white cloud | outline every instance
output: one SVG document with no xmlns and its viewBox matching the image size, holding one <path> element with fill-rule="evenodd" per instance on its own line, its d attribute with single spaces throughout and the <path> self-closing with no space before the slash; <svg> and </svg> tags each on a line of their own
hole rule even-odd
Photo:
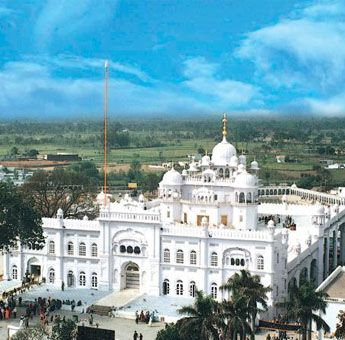
<svg viewBox="0 0 345 340">
<path fill-rule="evenodd" d="M 117 1 L 100 0 L 96 1 L 92 0 L 85 0 L 81 1 L 73 0 L 47 0 L 44 5 L 37 19 L 36 24 L 34 29 L 37 48 L 44 50 L 58 38 L 71 41 L 76 37 L 81 36 L 89 31 L 96 32 L 106 30 L 109 20 L 114 16 L 117 3 Z"/>
<path fill-rule="evenodd" d="M 62 69 L 77 69 L 81 70 L 100 69 L 104 66 L 106 59 L 94 58 L 86 58 L 78 56 L 61 54 L 57 56 L 26 56 L 24 59 L 27 61 L 39 62 L 42 64 L 47 65 L 51 67 Z M 138 67 L 132 65 L 126 64 L 121 63 L 114 60 L 108 60 L 110 70 L 121 73 L 126 74 L 132 75 L 136 77 L 142 81 L 149 81 L 150 77 L 143 71 Z"/>
<path fill-rule="evenodd" d="M 8 62 L 0 71 L 0 118 L 31 115 L 37 118 L 53 116 L 84 115 L 101 115 L 103 107 L 103 94 L 104 84 L 102 79 L 85 78 L 81 79 L 65 78 L 54 78 L 49 67 L 41 64 L 30 62 Z M 119 114 L 171 113 L 176 112 L 186 113 L 205 112 L 211 112 L 211 106 L 184 93 L 178 87 L 167 84 L 161 84 L 157 87 L 136 84 L 124 79 L 112 77 L 109 86 L 109 112 Z"/>
<path fill-rule="evenodd" d="M 307 6 L 297 8 L 287 17 L 281 19 L 275 24 L 248 33 L 234 54 L 241 59 L 249 60 L 255 65 L 255 80 L 265 88 L 288 89 L 289 95 L 297 101 L 301 101 L 313 112 L 344 112 L 345 106 L 336 95 L 345 91 L 345 3 L 341 0 L 325 0 L 321 1 L 315 1 Z"/>
<path fill-rule="evenodd" d="M 184 74 L 187 79 L 184 83 L 187 87 L 197 93 L 208 96 L 209 100 L 219 102 L 216 104 L 227 109 L 231 109 L 244 107 L 253 102 L 259 103 L 258 100 L 260 97 L 260 91 L 253 85 L 230 79 L 223 79 L 218 77 L 220 66 L 219 64 L 208 62 L 204 57 L 188 58 L 184 63 L 185 68 L 184 70 Z"/>
</svg>

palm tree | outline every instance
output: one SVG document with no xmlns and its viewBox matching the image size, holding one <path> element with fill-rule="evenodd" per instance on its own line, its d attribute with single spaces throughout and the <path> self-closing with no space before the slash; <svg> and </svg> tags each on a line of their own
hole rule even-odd
<svg viewBox="0 0 345 340">
<path fill-rule="evenodd" d="M 216 314 L 218 310 L 218 305 L 216 301 L 210 296 L 204 295 L 203 291 L 196 290 L 196 296 L 194 304 L 189 306 L 185 306 L 177 311 L 181 314 L 187 314 L 188 316 L 183 318 L 178 321 L 179 332 L 182 339 L 218 339 L 218 331 L 217 324 L 219 323 L 218 318 Z"/>
<path fill-rule="evenodd" d="M 246 334 L 252 334 L 252 331 L 247 321 L 248 316 L 248 312 L 245 299 L 242 297 L 235 300 L 224 300 L 220 305 L 220 315 L 221 327 L 223 331 L 224 337 L 226 339 L 232 340 L 237 339 L 238 333 L 241 340 L 245 338 Z"/>
<path fill-rule="evenodd" d="M 308 282 L 304 282 L 300 287 L 292 287 L 290 302 L 288 304 L 288 313 L 289 317 L 301 323 L 303 333 L 302 340 L 311 340 L 312 325 L 312 321 L 316 322 L 317 330 L 324 329 L 327 333 L 330 329 L 328 325 L 322 318 L 322 317 L 315 313 L 317 311 L 325 312 L 327 306 L 327 302 L 325 301 L 326 293 L 320 291 L 316 292 L 314 287 L 312 283 Z"/>
<path fill-rule="evenodd" d="M 268 299 L 267 294 L 271 291 L 271 287 L 265 287 L 261 284 L 260 280 L 260 276 L 256 275 L 251 275 L 249 271 L 245 270 L 241 270 L 240 273 L 236 273 L 228 279 L 227 283 L 220 287 L 221 289 L 229 291 L 231 293 L 234 300 L 241 298 L 245 299 L 248 312 L 251 322 L 251 339 L 255 339 L 255 322 L 258 312 L 262 312 L 268 310 L 267 301 Z"/>
</svg>

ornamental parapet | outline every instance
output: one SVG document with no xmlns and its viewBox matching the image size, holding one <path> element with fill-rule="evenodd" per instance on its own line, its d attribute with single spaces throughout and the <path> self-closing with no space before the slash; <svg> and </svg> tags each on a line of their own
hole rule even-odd
<svg viewBox="0 0 345 340">
<path fill-rule="evenodd" d="M 158 213 L 148 213 L 126 212 L 115 212 L 101 211 L 99 216 L 99 220 L 120 221 L 138 222 L 145 223 L 154 223 L 152 222 L 159 223 L 160 221 L 160 214 Z"/>
<path fill-rule="evenodd" d="M 171 225 L 167 224 L 162 227 L 162 235 L 186 236 L 187 237 L 203 237 L 225 239 L 227 239 L 253 241 L 274 242 L 274 237 L 267 231 L 261 231 L 239 230 L 223 228 L 208 228 L 205 234 L 205 229 L 202 227 L 195 227 L 184 225 L 179 225 L 173 224 Z"/>
</svg>

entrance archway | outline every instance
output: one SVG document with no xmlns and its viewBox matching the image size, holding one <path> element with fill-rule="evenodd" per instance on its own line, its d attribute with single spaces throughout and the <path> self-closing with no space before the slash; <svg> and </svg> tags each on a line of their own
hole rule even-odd
<svg viewBox="0 0 345 340">
<path fill-rule="evenodd" d="M 74 287 L 75 285 L 75 277 L 73 271 L 69 271 L 67 275 L 67 286 L 70 287 Z"/>
<path fill-rule="evenodd" d="M 131 262 L 126 266 L 125 271 L 125 288 L 138 289 L 140 288 L 140 283 L 139 266 L 136 264 L 132 262 Z"/>
<path fill-rule="evenodd" d="M 26 274 L 30 275 L 30 277 L 35 279 L 39 279 L 41 275 L 41 266 L 38 259 L 35 257 L 33 257 L 29 259 L 27 263 L 27 267 Z"/>
</svg>

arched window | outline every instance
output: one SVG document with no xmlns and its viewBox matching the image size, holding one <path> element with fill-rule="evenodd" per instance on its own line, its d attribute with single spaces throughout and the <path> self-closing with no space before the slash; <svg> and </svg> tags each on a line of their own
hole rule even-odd
<svg viewBox="0 0 345 340">
<path fill-rule="evenodd" d="M 211 288 L 211 294 L 212 298 L 217 299 L 218 289 L 218 288 L 216 283 L 212 283 Z"/>
<path fill-rule="evenodd" d="M 126 252 L 126 248 L 125 245 L 121 245 L 120 248 L 120 253 L 125 253 Z"/>
<path fill-rule="evenodd" d="M 196 285 L 194 281 L 191 281 L 189 287 L 189 292 L 191 297 L 195 297 L 195 295 Z"/>
<path fill-rule="evenodd" d="M 96 243 L 93 243 L 91 246 L 91 256 L 93 257 L 97 257 L 98 255 L 98 248 Z"/>
<path fill-rule="evenodd" d="M 164 248 L 163 258 L 163 262 L 168 263 L 170 263 L 170 250 L 166 248 L 165 250 Z"/>
<path fill-rule="evenodd" d="M 80 272 L 79 277 L 79 285 L 82 286 L 86 286 L 86 277 L 85 272 Z"/>
<path fill-rule="evenodd" d="M 134 253 L 136 254 L 140 254 L 141 252 L 141 251 L 139 246 L 135 246 L 134 249 Z"/>
<path fill-rule="evenodd" d="M 227 167 L 225 170 L 225 178 L 229 178 L 229 170 Z"/>
<path fill-rule="evenodd" d="M 183 282 L 180 280 L 178 280 L 176 286 L 176 295 L 183 295 Z"/>
<path fill-rule="evenodd" d="M 17 280 L 18 278 L 18 270 L 16 265 L 13 265 L 12 268 L 12 278 L 13 280 Z"/>
<path fill-rule="evenodd" d="M 131 246 L 127 246 L 127 253 L 132 254 L 133 252 L 133 247 Z"/>
<path fill-rule="evenodd" d="M 50 267 L 48 275 L 49 283 L 54 283 L 55 281 L 55 271 L 52 267 L 51 269 Z"/>
<path fill-rule="evenodd" d="M 252 195 L 249 191 L 249 193 L 247 193 L 247 203 L 251 203 L 252 201 Z"/>
<path fill-rule="evenodd" d="M 79 245 L 79 256 L 86 256 L 86 247 L 85 243 L 81 242 Z"/>
<path fill-rule="evenodd" d="M 239 195 L 239 203 L 245 203 L 245 195 L 242 191 Z"/>
<path fill-rule="evenodd" d="M 219 169 L 219 177 L 223 177 L 223 169 L 221 169 L 223 168 Z"/>
<path fill-rule="evenodd" d="M 170 289 L 170 284 L 168 279 L 165 279 L 163 282 L 163 295 L 169 295 Z"/>
<path fill-rule="evenodd" d="M 195 249 L 194 251 L 193 249 L 190 253 L 190 264 L 192 265 L 196 265 L 197 261 L 197 257 Z"/>
<path fill-rule="evenodd" d="M 67 247 L 67 251 L 68 255 L 74 255 L 74 246 L 73 242 L 69 241 L 71 242 L 68 242 Z"/>
<path fill-rule="evenodd" d="M 55 253 L 55 242 L 53 241 L 49 241 L 48 253 L 51 255 L 54 255 Z"/>
<path fill-rule="evenodd" d="M 91 287 L 93 288 L 97 288 L 98 286 L 98 282 L 97 273 L 92 273 L 91 278 Z"/>
<path fill-rule="evenodd" d="M 212 252 L 211 257 L 211 266 L 218 266 L 218 256 L 216 252 Z"/>
<path fill-rule="evenodd" d="M 178 250 L 176 254 L 176 263 L 181 264 L 185 263 L 184 262 L 184 254 L 182 250 Z"/>
<path fill-rule="evenodd" d="M 257 270 L 264 270 L 264 257 L 261 255 L 260 254 L 257 258 Z"/>
</svg>

